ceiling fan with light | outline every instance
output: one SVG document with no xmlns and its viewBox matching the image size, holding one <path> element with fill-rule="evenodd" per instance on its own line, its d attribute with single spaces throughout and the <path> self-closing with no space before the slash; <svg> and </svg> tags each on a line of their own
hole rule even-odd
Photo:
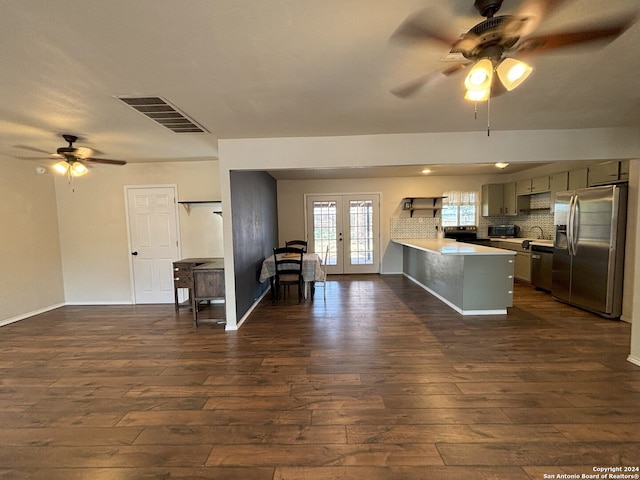
<svg viewBox="0 0 640 480">
<path fill-rule="evenodd" d="M 93 157 L 94 150 L 86 147 L 74 147 L 74 143 L 79 139 L 76 135 L 66 134 L 61 135 L 68 144 L 68 145 L 57 149 L 55 154 L 51 154 L 51 158 L 63 158 L 51 167 L 55 172 L 64 175 L 68 175 L 69 179 L 73 177 L 78 177 L 88 173 L 88 165 L 92 164 L 125 165 L 127 161 L 99 158 Z M 30 150 L 41 151 L 39 149 L 28 147 L 22 147 Z"/>
<path fill-rule="evenodd" d="M 407 43 L 419 43 L 425 41 L 436 41 L 449 46 L 451 54 L 461 54 L 464 59 L 436 72 L 431 72 L 393 90 L 392 93 L 401 98 L 410 97 L 438 78 L 450 76 L 470 66 L 470 70 L 464 82 L 466 91 L 465 99 L 476 102 L 487 101 L 490 97 L 517 88 L 531 73 L 532 67 L 515 57 L 541 53 L 554 49 L 597 41 L 611 41 L 620 35 L 635 22 L 636 12 L 631 14 L 577 30 L 534 36 L 530 36 L 551 12 L 569 0 L 524 0 L 512 15 L 495 16 L 502 6 L 503 0 L 475 0 L 474 5 L 478 12 L 486 19 L 473 27 L 466 33 L 459 35 L 452 25 L 443 25 L 443 10 L 434 6 L 422 10 L 408 17 L 391 36 L 391 40 Z"/>
</svg>

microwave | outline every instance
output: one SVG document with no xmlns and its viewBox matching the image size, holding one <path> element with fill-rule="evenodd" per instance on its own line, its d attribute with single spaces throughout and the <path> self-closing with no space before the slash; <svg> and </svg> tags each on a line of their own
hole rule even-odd
<svg viewBox="0 0 640 480">
<path fill-rule="evenodd" d="M 504 225 L 488 225 L 488 237 L 509 238 L 518 237 L 520 232 L 520 227 L 516 225 L 510 224 Z"/>
</svg>

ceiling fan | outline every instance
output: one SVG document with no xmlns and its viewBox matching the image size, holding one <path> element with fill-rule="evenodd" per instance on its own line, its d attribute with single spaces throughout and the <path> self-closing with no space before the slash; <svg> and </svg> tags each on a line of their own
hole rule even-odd
<svg viewBox="0 0 640 480">
<path fill-rule="evenodd" d="M 125 165 L 127 161 L 99 158 L 93 157 L 94 151 L 86 147 L 74 147 L 74 143 L 78 140 L 77 136 L 69 134 L 63 134 L 62 136 L 68 145 L 57 149 L 56 154 L 52 154 L 53 157 L 62 157 L 63 159 L 52 166 L 53 170 L 60 174 L 66 174 L 70 178 L 84 175 L 89 172 L 87 165 L 94 163 L 98 164 L 119 165 Z M 40 151 L 39 149 L 28 148 L 33 150 Z"/>
<path fill-rule="evenodd" d="M 443 25 L 443 10 L 434 6 L 422 10 L 408 17 L 391 36 L 391 40 L 412 43 L 435 41 L 447 45 L 451 53 L 463 55 L 464 59 L 445 68 L 422 76 L 393 90 L 393 94 L 401 98 L 410 97 L 439 78 L 448 77 L 470 66 L 470 70 L 464 82 L 466 90 L 465 99 L 473 101 L 487 101 L 490 97 L 515 89 L 528 77 L 532 70 L 531 66 L 514 57 L 541 53 L 558 48 L 593 42 L 597 40 L 610 41 L 619 36 L 635 22 L 636 13 L 578 30 L 534 36 L 530 36 L 553 10 L 564 4 L 568 0 L 524 0 L 513 14 L 496 16 L 504 0 L 475 0 L 474 6 L 485 19 L 462 35 L 458 34 L 452 25 Z"/>
</svg>

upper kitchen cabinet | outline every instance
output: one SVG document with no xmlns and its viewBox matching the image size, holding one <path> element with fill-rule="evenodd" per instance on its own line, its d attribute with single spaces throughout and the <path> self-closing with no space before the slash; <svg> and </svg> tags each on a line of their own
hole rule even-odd
<svg viewBox="0 0 640 480">
<path fill-rule="evenodd" d="M 531 192 L 531 179 L 527 179 L 523 180 L 520 180 L 516 182 L 516 191 L 517 195 L 529 195 Z"/>
<path fill-rule="evenodd" d="M 620 162 L 620 173 L 619 177 L 621 181 L 628 181 L 629 179 L 629 160 L 624 160 Z"/>
<path fill-rule="evenodd" d="M 554 197 L 556 192 L 565 191 L 568 189 L 569 173 L 567 170 L 562 172 L 554 173 L 549 176 L 549 183 L 551 198 L 551 207 L 553 210 L 553 205 Z"/>
<path fill-rule="evenodd" d="M 529 207 L 529 198 L 522 196 L 518 197 L 516 194 L 516 182 L 501 184 L 486 184 L 482 186 L 482 216 L 497 216 L 504 215 L 509 216 L 516 215 L 527 211 Z"/>
<path fill-rule="evenodd" d="M 516 193 L 516 182 L 511 182 L 509 183 L 503 184 L 503 209 L 505 215 L 518 215 L 518 199 Z"/>
<path fill-rule="evenodd" d="M 536 177 L 531 180 L 531 194 L 550 192 L 550 177 L 547 175 L 545 176 Z"/>
<path fill-rule="evenodd" d="M 572 190 L 580 188 L 587 188 L 588 184 L 588 170 L 586 167 L 580 169 L 572 170 L 568 172 L 568 186 L 567 190 Z"/>
<path fill-rule="evenodd" d="M 549 180 L 549 176 L 542 176 L 530 179 L 520 180 L 516 182 L 516 191 L 517 195 L 529 195 L 531 194 L 548 192 L 550 191 Z"/>
<path fill-rule="evenodd" d="M 626 161 L 614 161 L 601 163 L 589 166 L 588 171 L 588 185 L 593 186 L 609 184 L 628 180 L 628 160 Z"/>
<path fill-rule="evenodd" d="M 502 215 L 504 210 L 504 191 L 503 184 L 486 184 L 482 186 L 481 192 L 482 210 L 482 216 L 495 216 Z"/>
</svg>

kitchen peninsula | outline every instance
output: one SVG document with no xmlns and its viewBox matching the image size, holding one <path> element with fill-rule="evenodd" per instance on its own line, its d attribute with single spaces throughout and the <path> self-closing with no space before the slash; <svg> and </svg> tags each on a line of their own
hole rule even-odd
<svg viewBox="0 0 640 480">
<path fill-rule="evenodd" d="M 403 274 L 448 305 L 462 315 L 479 315 L 506 314 L 513 301 L 513 273 L 515 252 L 479 245 L 463 243 L 448 239 L 392 239 L 394 243 L 401 245 L 403 249 Z"/>
</svg>

